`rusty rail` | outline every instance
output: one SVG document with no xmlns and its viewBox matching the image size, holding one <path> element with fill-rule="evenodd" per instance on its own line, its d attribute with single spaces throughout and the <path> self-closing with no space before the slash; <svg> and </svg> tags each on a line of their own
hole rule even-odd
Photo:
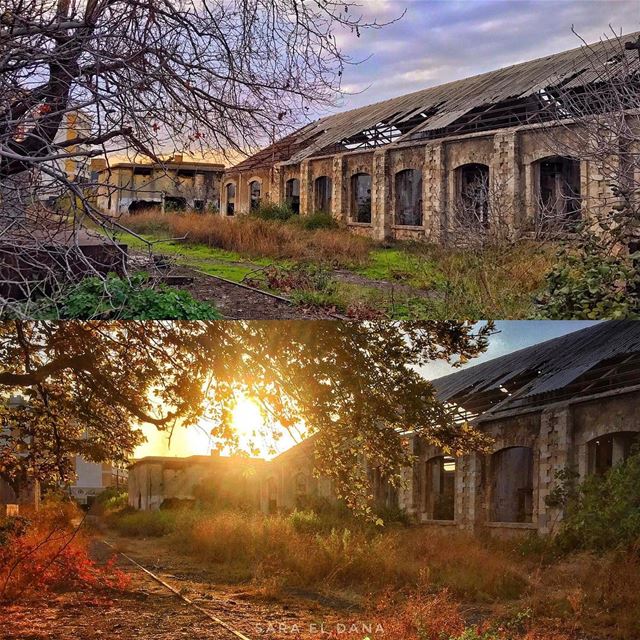
<svg viewBox="0 0 640 640">
<path fill-rule="evenodd" d="M 103 539 L 102 542 L 146 574 L 155 581 L 170 591 L 179 598 L 214 622 L 228 631 L 233 635 L 240 640 L 251 640 L 248 637 L 225 622 L 181 593 L 174 587 L 166 582 L 132 558 L 124 553 L 118 550 L 115 546 Z"/>
<path fill-rule="evenodd" d="M 238 287 L 278 300 L 287 304 L 290 306 L 295 306 L 292 300 L 283 296 L 269 292 L 263 290 L 243 283 L 234 281 L 220 276 L 211 274 L 197 268 L 186 265 L 181 265 L 201 275 L 207 276 Z M 328 313 L 330 317 L 340 320 L 351 320 L 349 317 L 334 313 Z"/>
</svg>

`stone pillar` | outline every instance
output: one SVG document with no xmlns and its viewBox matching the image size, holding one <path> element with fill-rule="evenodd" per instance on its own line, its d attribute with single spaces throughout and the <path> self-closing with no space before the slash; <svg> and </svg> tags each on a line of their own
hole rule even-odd
<svg viewBox="0 0 640 640">
<path fill-rule="evenodd" d="M 348 216 L 346 198 L 346 183 L 345 179 L 346 163 L 344 154 L 338 154 L 333 157 L 332 182 L 332 217 L 338 220 L 346 220 Z"/>
<path fill-rule="evenodd" d="M 481 498 L 482 462 L 480 453 L 473 453 L 461 457 L 457 459 L 455 517 L 458 527 L 472 532 L 476 531 L 481 519 Z"/>
<path fill-rule="evenodd" d="M 303 160 L 300 164 L 300 215 L 302 216 L 312 214 L 313 206 L 313 184 L 311 178 L 311 168 L 309 160 Z"/>
<path fill-rule="evenodd" d="M 561 518 L 561 514 L 558 510 L 547 507 L 546 500 L 556 484 L 556 473 L 570 466 L 572 462 L 570 455 L 572 436 L 571 411 L 569 405 L 560 407 L 553 407 L 542 412 L 540 421 L 539 450 L 537 505 L 538 531 L 544 534 L 551 533 Z"/>
<path fill-rule="evenodd" d="M 374 152 L 373 160 L 372 181 L 372 215 L 373 237 L 379 240 L 383 240 L 391 238 L 392 215 L 390 203 L 390 189 L 389 191 L 390 180 L 388 175 L 388 157 L 385 149 L 379 149 Z"/>
<path fill-rule="evenodd" d="M 419 488 L 419 460 L 416 460 L 412 465 L 402 469 L 402 484 L 398 493 L 398 507 L 411 517 L 418 517 L 416 494 Z M 408 453 L 413 456 L 418 456 L 420 449 L 420 442 L 417 436 L 413 435 L 408 437 L 407 446 L 409 450 Z"/>
<path fill-rule="evenodd" d="M 495 133 L 493 140 L 494 147 L 490 167 L 490 199 L 493 216 L 500 215 L 502 219 L 490 221 L 490 224 L 505 225 L 511 232 L 524 223 L 523 204 L 521 193 L 521 184 L 519 154 L 519 141 L 517 131 Z"/>
<path fill-rule="evenodd" d="M 446 185 L 445 181 L 446 173 L 445 146 L 441 141 L 425 146 L 425 159 L 423 173 L 423 207 L 425 232 L 427 239 L 433 242 L 438 242 L 441 238 L 444 239 L 446 228 L 446 220 L 445 203 Z"/>
<path fill-rule="evenodd" d="M 271 184 L 271 202 L 275 204 L 283 204 L 284 200 L 283 171 L 283 166 L 277 164 L 272 167 Z"/>
</svg>

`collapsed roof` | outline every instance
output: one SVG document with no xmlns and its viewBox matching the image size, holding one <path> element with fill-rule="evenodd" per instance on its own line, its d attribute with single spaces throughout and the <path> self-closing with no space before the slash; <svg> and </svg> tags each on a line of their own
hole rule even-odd
<svg viewBox="0 0 640 640">
<path fill-rule="evenodd" d="M 496 418 L 514 411 L 534 409 L 552 402 L 610 391 L 617 388 L 640 385 L 640 321 L 606 321 L 596 325 L 552 339 L 443 377 L 433 381 L 440 399 L 460 407 L 467 417 L 476 417 L 477 422 Z"/>
<path fill-rule="evenodd" d="M 235 170 L 245 170 L 279 162 L 293 165 L 311 156 L 360 149 L 368 149 L 405 141 L 430 139 L 520 125 L 539 120 L 542 112 L 557 103 L 557 90 L 579 92 L 602 81 L 605 68 L 607 78 L 625 79 L 640 72 L 640 60 L 637 50 L 624 48 L 624 44 L 639 37 L 640 31 L 620 38 L 615 38 L 463 79 L 436 86 L 317 120 L 236 165 Z"/>
</svg>

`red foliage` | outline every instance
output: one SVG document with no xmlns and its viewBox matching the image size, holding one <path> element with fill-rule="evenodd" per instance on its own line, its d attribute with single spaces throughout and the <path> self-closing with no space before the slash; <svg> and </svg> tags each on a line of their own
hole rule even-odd
<svg viewBox="0 0 640 640">
<path fill-rule="evenodd" d="M 129 576 L 115 566 L 115 556 L 103 565 L 99 565 L 90 558 L 87 539 L 70 525 L 65 525 L 49 520 L 47 527 L 42 521 L 29 526 L 25 531 L 12 534 L 0 548 L 0 600 L 16 600 L 34 593 L 75 588 L 84 588 L 125 590 L 129 583 Z"/>
</svg>

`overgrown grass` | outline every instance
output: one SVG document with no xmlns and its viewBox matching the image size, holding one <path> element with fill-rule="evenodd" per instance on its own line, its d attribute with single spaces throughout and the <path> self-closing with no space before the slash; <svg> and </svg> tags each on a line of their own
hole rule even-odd
<svg viewBox="0 0 640 640">
<path fill-rule="evenodd" d="M 85 528 L 79 527 L 80 515 L 76 505 L 61 497 L 51 493 L 43 502 L 38 512 L 31 512 L 28 517 L 19 516 L 0 518 L 0 608 L 5 601 L 17 601 L 61 590 L 97 590 L 127 589 L 129 578 L 110 561 L 101 566 L 95 562 L 90 553 L 90 540 Z"/>
<path fill-rule="evenodd" d="M 620 550 L 597 556 L 581 552 L 562 557 L 544 553 L 550 546 L 543 541 L 522 543 L 480 539 L 459 531 L 387 524 L 384 530 L 355 520 L 347 514 L 335 512 L 296 511 L 288 515 L 264 516 L 256 512 L 199 510 L 122 513 L 111 518 L 111 524 L 124 535 L 157 536 L 170 554 L 179 550 L 193 557 L 215 581 L 251 585 L 257 595 L 278 597 L 289 591 L 320 591 L 356 597 L 367 612 L 364 618 L 380 620 L 390 640 L 458 639 L 463 640 L 566 640 L 584 637 L 637 640 L 640 615 L 640 559 L 635 550 Z M 471 626 L 463 609 L 484 612 L 479 622 Z M 366 635 L 343 635 L 360 640 Z"/>
<path fill-rule="evenodd" d="M 343 278 L 335 277 L 331 286 L 318 290 L 305 287 L 287 293 L 299 304 L 332 307 L 355 318 L 384 317 L 398 319 L 438 319 L 492 317 L 509 318 L 526 318 L 534 315 L 534 300 L 544 286 L 545 276 L 553 267 L 555 247 L 531 242 L 497 244 L 483 249 L 457 249 L 416 242 L 397 242 L 387 247 L 358 236 L 339 226 L 326 213 L 302 217 L 290 214 L 279 207 L 265 207 L 252 215 L 229 218 L 198 214 L 163 215 L 156 213 L 140 213 L 126 218 L 124 223 L 150 240 L 161 238 L 185 238 L 159 243 L 157 247 L 160 252 L 181 256 L 184 263 L 238 282 L 254 270 L 256 265 L 288 269 L 301 264 L 317 264 L 329 269 L 345 269 L 360 277 L 363 282 L 345 282 Z M 382 287 L 368 284 L 368 280 L 385 281 L 394 285 Z"/>
<path fill-rule="evenodd" d="M 240 216 L 236 219 L 207 215 L 188 213 L 177 215 L 163 215 L 152 211 L 129 216 L 122 222 L 129 228 L 137 233 L 158 235 L 162 234 L 174 238 L 184 238 L 184 243 L 208 246 L 241 254 L 245 258 L 258 258 L 291 259 L 309 262 L 320 262 L 337 266 L 352 266 L 364 263 L 367 259 L 371 244 L 368 240 L 345 232 L 340 229 L 318 228 L 323 225 L 313 225 L 312 229 L 304 228 L 303 224 L 287 224 L 277 220 L 265 219 L 254 216 Z"/>
<path fill-rule="evenodd" d="M 340 526 L 336 520 L 327 521 L 313 512 L 295 512 L 288 516 L 264 516 L 258 513 L 227 511 L 212 514 L 202 511 L 159 511 L 127 513 L 111 518 L 112 525 L 125 536 L 166 536 L 183 550 L 203 560 L 226 565 L 233 575 L 244 575 L 247 580 L 261 580 L 265 575 L 276 576 L 281 586 L 297 588 L 325 587 L 348 588 L 361 593 L 389 588 L 446 587 L 458 596 L 484 602 L 521 595 L 526 583 L 522 575 L 506 556 L 484 547 L 467 536 L 454 536 L 395 526 L 383 532 L 349 519 Z"/>
<path fill-rule="evenodd" d="M 358 269 L 358 273 L 370 278 L 382 279 L 433 293 L 430 297 L 396 294 L 393 301 L 388 303 L 388 315 L 401 319 L 410 318 L 443 319 L 466 317 L 521 318 L 530 317 L 534 312 L 534 296 L 544 287 L 545 275 L 553 267 L 554 249 L 551 245 L 523 242 L 515 244 L 507 243 L 486 248 L 481 252 L 417 243 L 372 250 L 368 264 Z"/>
</svg>

